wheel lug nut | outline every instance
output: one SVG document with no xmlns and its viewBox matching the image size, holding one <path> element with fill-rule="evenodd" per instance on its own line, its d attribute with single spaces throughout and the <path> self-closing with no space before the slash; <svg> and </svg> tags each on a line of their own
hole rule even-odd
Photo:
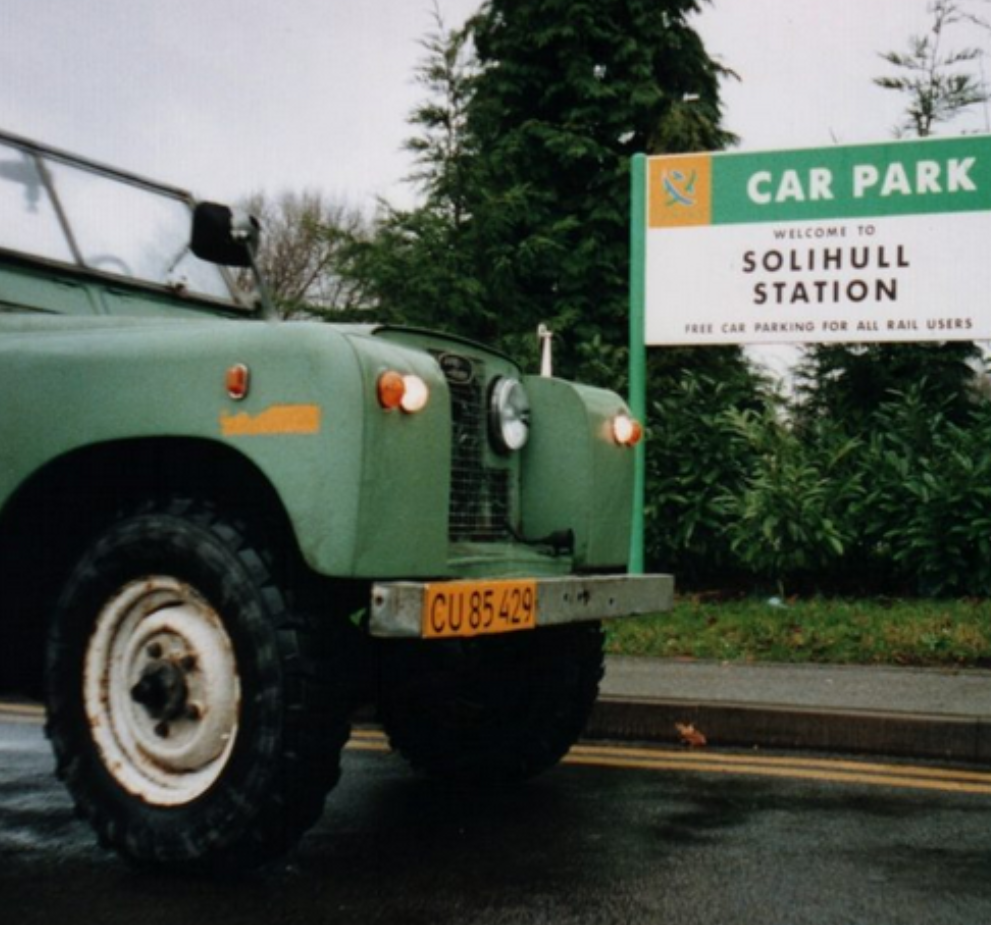
<svg viewBox="0 0 991 925">
<path fill-rule="evenodd" d="M 183 671 L 191 671 L 196 668 L 197 662 L 195 656 L 191 655 L 186 655 L 178 662 Z"/>
<path fill-rule="evenodd" d="M 160 659 L 163 654 L 163 647 L 158 643 L 151 643 L 146 650 L 148 656 L 153 659 Z"/>
<path fill-rule="evenodd" d="M 202 708 L 199 704 L 194 702 L 187 705 L 185 713 L 186 717 L 191 720 L 200 720 L 203 714 Z"/>
<path fill-rule="evenodd" d="M 155 734 L 162 738 L 168 738 L 170 731 L 168 723 L 164 722 L 159 722 L 154 728 Z"/>
</svg>

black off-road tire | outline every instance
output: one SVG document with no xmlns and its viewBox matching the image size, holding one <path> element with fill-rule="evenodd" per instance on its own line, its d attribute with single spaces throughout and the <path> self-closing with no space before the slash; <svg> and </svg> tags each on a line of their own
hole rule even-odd
<svg viewBox="0 0 991 925">
<path fill-rule="evenodd" d="M 599 624 L 582 624 L 457 642 L 390 641 L 383 645 L 380 715 L 392 745 L 416 769 L 438 778 L 468 784 L 496 785 L 518 783 L 553 767 L 579 738 L 591 712 L 603 672 L 603 639 Z"/>
<path fill-rule="evenodd" d="M 326 794 L 338 781 L 340 753 L 349 734 L 350 695 L 344 627 L 330 619 L 318 619 L 290 601 L 273 554 L 245 525 L 202 502 L 170 499 L 122 517 L 96 538 L 73 571 L 59 601 L 47 648 L 48 733 L 57 759 L 57 773 L 71 791 L 78 814 L 93 826 L 101 843 L 133 861 L 189 871 L 238 870 L 286 853 L 320 816 Z M 196 787 L 186 783 L 186 769 L 164 771 L 165 786 L 157 782 L 158 767 L 146 754 L 171 759 L 152 737 L 195 742 L 199 723 L 216 722 L 217 715 L 233 717 L 233 733 L 211 732 L 218 754 L 205 765 L 205 781 Z M 209 691 L 237 691 L 219 668 L 232 662 L 240 692 L 211 704 Z M 182 657 L 183 632 L 193 641 L 205 632 L 207 645 Z M 186 696 L 178 716 L 167 713 L 165 692 Z M 97 675 L 105 646 L 107 681 Z M 228 638 L 233 662 L 219 651 Z M 184 677 L 170 688 L 160 679 Z M 186 762 L 203 760 L 192 748 Z M 139 681 L 150 690 L 138 697 Z M 114 658 L 131 666 L 118 670 Z"/>
</svg>

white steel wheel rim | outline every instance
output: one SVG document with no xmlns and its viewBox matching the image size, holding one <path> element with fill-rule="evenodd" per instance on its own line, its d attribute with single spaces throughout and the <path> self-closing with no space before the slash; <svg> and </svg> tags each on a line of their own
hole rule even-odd
<svg viewBox="0 0 991 925">
<path fill-rule="evenodd" d="M 84 704 L 92 735 L 106 769 L 125 790 L 151 805 L 182 806 L 202 795 L 218 780 L 229 760 L 238 730 L 241 694 L 232 642 L 219 616 L 192 587 L 169 576 L 151 576 L 126 585 L 104 604 L 98 615 L 84 659 Z"/>
</svg>

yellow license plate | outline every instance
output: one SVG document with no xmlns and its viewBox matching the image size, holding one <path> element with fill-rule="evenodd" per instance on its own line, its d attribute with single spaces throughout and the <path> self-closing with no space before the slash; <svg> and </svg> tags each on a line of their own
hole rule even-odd
<svg viewBox="0 0 991 925">
<path fill-rule="evenodd" d="M 534 629 L 536 625 L 537 601 L 536 582 L 531 580 L 476 581 L 432 583 L 425 586 L 422 634 L 427 638 L 459 638 Z"/>
</svg>

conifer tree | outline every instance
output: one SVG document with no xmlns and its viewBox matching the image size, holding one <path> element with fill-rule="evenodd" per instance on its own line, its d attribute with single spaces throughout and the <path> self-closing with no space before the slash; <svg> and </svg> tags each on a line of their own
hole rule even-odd
<svg viewBox="0 0 991 925">
<path fill-rule="evenodd" d="M 632 154 L 720 149 L 733 139 L 720 126 L 719 79 L 723 69 L 707 54 L 688 17 L 699 8 L 695 0 L 488 0 L 468 26 L 477 48 L 478 68 L 467 126 L 478 161 L 472 196 L 478 253 L 485 256 L 478 268 L 479 282 L 494 306 L 503 337 L 526 341 L 537 322 L 547 322 L 558 335 L 559 369 L 594 377 L 599 344 L 620 345 L 627 341 L 629 209 L 629 165 Z"/>
<path fill-rule="evenodd" d="M 970 413 L 981 352 L 972 341 L 939 343 L 847 345 L 820 345 L 810 349 L 798 371 L 799 394 L 803 399 L 803 418 L 828 416 L 842 422 L 854 433 L 868 427 L 873 414 L 886 402 L 913 389 L 934 409 L 961 423 Z M 907 51 L 882 53 L 881 58 L 895 69 L 894 73 L 875 78 L 876 85 L 907 97 L 903 120 L 895 129 L 896 137 L 927 137 L 974 106 L 987 101 L 988 93 L 970 68 L 982 53 L 976 47 L 954 47 L 950 30 L 967 23 L 979 23 L 961 0 L 932 0 L 928 4 L 929 28 L 925 34 L 910 37 Z"/>
<path fill-rule="evenodd" d="M 527 361 L 535 361 L 537 324 L 546 323 L 556 332 L 557 371 L 620 386 L 628 331 L 629 164 L 633 154 L 719 149 L 733 139 L 720 126 L 719 79 L 725 70 L 707 54 L 689 19 L 698 8 L 697 0 L 487 0 L 463 30 L 446 30 L 440 20 L 426 42 L 427 56 L 417 75 L 428 96 L 410 117 L 416 133 L 408 146 L 417 156 L 416 181 L 424 199 L 412 210 L 385 209 L 374 238 L 352 248 L 349 270 L 360 277 L 386 317 L 443 328 L 496 345 Z"/>
</svg>

